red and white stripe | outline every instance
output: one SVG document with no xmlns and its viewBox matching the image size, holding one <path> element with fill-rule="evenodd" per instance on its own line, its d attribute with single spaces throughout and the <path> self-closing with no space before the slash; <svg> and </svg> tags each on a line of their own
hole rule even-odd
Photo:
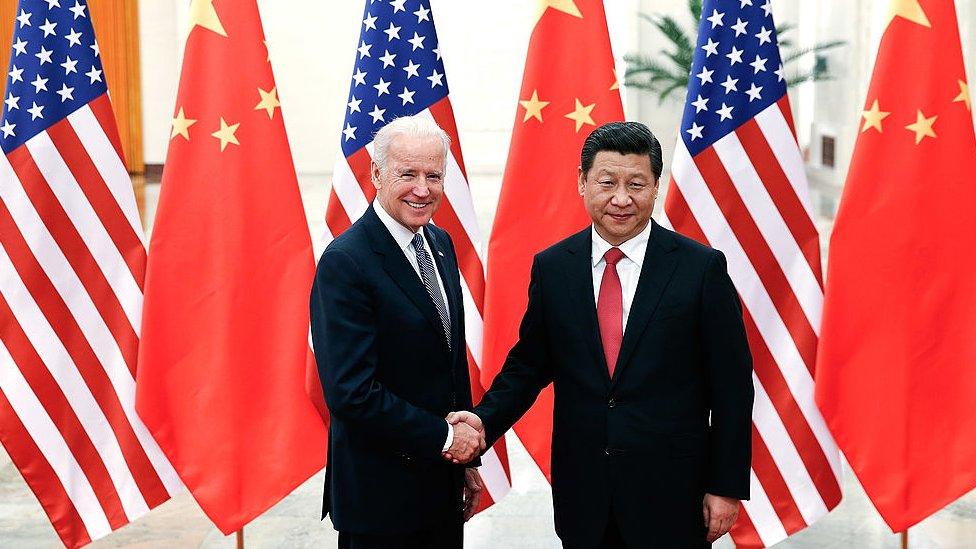
<svg viewBox="0 0 976 549">
<path fill-rule="evenodd" d="M 484 268 L 480 253 L 482 241 L 464 166 L 456 127 L 450 102 L 445 98 L 418 114 L 431 118 L 450 135 L 452 142 L 448 156 L 445 180 L 445 197 L 432 221 L 451 235 L 457 254 L 461 274 L 469 367 L 476 401 L 480 398 L 478 383 L 482 357 L 484 282 Z M 325 240 L 325 245 L 346 229 L 365 212 L 375 196 L 375 190 L 370 180 L 370 165 L 373 146 L 369 144 L 347 158 L 340 152 L 337 157 L 326 217 L 327 226 Z M 483 455 L 480 471 L 491 500 L 496 502 L 510 490 L 511 484 L 503 440 Z"/>
<path fill-rule="evenodd" d="M 183 484 L 136 414 L 134 405 L 136 360 L 142 304 L 142 286 L 146 257 L 141 223 L 107 94 L 101 96 L 0 159 L 0 439 L 45 509 L 64 544 L 74 548 L 105 535 L 144 514 L 176 493 Z"/>
<path fill-rule="evenodd" d="M 813 223 L 804 168 L 793 129 L 788 98 L 784 98 L 692 158 L 682 139 L 678 140 L 672 167 L 672 177 L 665 207 L 666 225 L 724 252 L 728 260 L 729 272 L 743 303 L 745 324 L 754 363 L 753 456 L 750 500 L 743 503 L 743 514 L 731 533 L 739 547 L 769 547 L 820 518 L 841 501 L 839 452 L 814 401 L 814 371 L 823 297 L 819 236 Z"/>
</svg>

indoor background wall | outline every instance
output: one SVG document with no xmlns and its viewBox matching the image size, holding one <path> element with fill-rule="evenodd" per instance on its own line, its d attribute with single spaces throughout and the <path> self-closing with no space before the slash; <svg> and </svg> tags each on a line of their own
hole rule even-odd
<svg viewBox="0 0 976 549">
<path fill-rule="evenodd" d="M 363 1 L 259 0 L 261 12 L 293 153 L 299 173 L 330 173 L 337 149 L 364 6 Z M 434 0 L 430 2 L 444 55 L 448 83 L 469 170 L 499 172 L 505 163 L 535 3 L 527 0 L 499 0 L 490 3 L 454 0 Z M 143 42 L 145 155 L 148 163 L 164 162 L 187 18 L 185 1 L 140 2 L 140 36 Z M 639 28 L 635 17 L 639 0 L 615 0 L 606 3 L 618 55 L 634 49 Z"/>
</svg>

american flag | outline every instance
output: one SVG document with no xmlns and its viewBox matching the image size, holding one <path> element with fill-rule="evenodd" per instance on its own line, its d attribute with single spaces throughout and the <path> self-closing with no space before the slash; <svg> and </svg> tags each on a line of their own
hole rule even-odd
<svg viewBox="0 0 976 549">
<path fill-rule="evenodd" d="M 365 8 L 345 117 L 326 216 L 327 227 L 326 244 L 346 229 L 365 212 L 376 193 L 369 179 L 373 137 L 378 130 L 397 117 L 420 114 L 431 118 L 450 135 L 452 142 L 447 161 L 444 198 L 433 221 L 451 235 L 457 253 L 462 282 L 468 360 L 475 403 L 484 393 L 479 381 L 482 350 L 484 279 L 483 263 L 480 256 L 481 236 L 469 188 L 448 89 L 442 57 L 428 0 L 367 0 Z M 491 499 L 496 502 L 508 492 L 510 485 L 504 440 L 483 455 L 480 471 Z"/>
<path fill-rule="evenodd" d="M 769 0 L 705 0 L 682 123 L 673 161 L 672 178 L 665 206 L 666 217 L 677 231 L 722 250 L 728 258 L 730 274 L 742 299 L 748 338 L 754 361 L 755 403 L 753 413 L 751 496 L 731 534 L 740 547 L 768 547 L 817 520 L 840 502 L 840 462 L 838 450 L 814 401 L 814 371 L 823 297 L 819 239 L 812 218 L 805 171 L 796 138 Z"/>
<path fill-rule="evenodd" d="M 177 475 L 135 413 L 134 405 L 136 360 L 139 337 L 145 255 L 141 223 L 125 164 L 87 5 L 83 0 L 21 0 L 18 7 L 0 131 L 3 154 L 0 164 L 0 440 L 40 502 L 65 545 L 73 548 L 110 533 L 165 501 L 182 486 Z"/>
</svg>

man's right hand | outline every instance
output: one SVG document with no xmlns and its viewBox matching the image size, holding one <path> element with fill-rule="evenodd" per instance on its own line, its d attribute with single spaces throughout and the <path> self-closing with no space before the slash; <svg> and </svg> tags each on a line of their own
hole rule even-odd
<svg viewBox="0 0 976 549">
<path fill-rule="evenodd" d="M 483 428 L 479 430 L 464 422 L 458 421 L 451 421 L 451 415 L 448 415 L 448 421 L 452 423 L 454 431 L 454 436 L 452 444 L 448 450 L 444 454 L 444 458 L 457 464 L 463 464 L 471 461 L 481 453 L 486 447 Z"/>
<path fill-rule="evenodd" d="M 446 417 L 447 421 L 453 425 L 456 425 L 463 422 L 475 429 L 483 436 L 485 435 L 485 429 L 481 418 L 472 412 L 466 411 L 460 411 L 456 412 L 452 412 Z"/>
</svg>

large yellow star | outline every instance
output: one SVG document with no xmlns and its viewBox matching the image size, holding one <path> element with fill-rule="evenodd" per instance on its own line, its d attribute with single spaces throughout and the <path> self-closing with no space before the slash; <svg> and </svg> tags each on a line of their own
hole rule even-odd
<svg viewBox="0 0 976 549">
<path fill-rule="evenodd" d="M 557 10 L 579 18 L 583 17 L 574 0 L 539 0 L 538 7 L 535 19 L 536 24 L 548 8 L 552 8 Z"/>
<path fill-rule="evenodd" d="M 265 91 L 258 87 L 258 93 L 260 94 L 261 100 L 253 110 L 257 110 L 266 109 L 269 119 L 273 119 L 275 107 L 280 107 L 280 103 L 277 97 L 276 87 L 274 87 L 269 91 Z"/>
<path fill-rule="evenodd" d="M 892 113 L 889 112 L 881 111 L 879 107 L 879 103 L 877 99 L 875 99 L 872 106 L 869 110 L 862 111 L 862 115 L 864 119 L 864 123 L 862 127 L 862 133 L 867 131 L 870 128 L 875 128 L 879 133 L 883 132 L 882 121 Z"/>
<path fill-rule="evenodd" d="M 210 135 L 221 140 L 221 151 L 224 151 L 228 143 L 232 143 L 236 145 L 240 145 L 235 133 L 240 125 L 240 122 L 229 126 L 226 122 L 222 116 L 220 119 L 220 129 Z"/>
<path fill-rule="evenodd" d="M 952 102 L 963 102 L 966 106 L 967 110 L 972 111 L 972 105 L 971 98 L 968 85 L 965 81 L 959 80 L 958 83 L 960 90 L 959 95 L 954 98 Z"/>
<path fill-rule="evenodd" d="M 189 142 L 189 137 L 188 128 L 198 121 L 194 119 L 187 119 L 185 116 L 183 107 L 180 107 L 178 114 L 172 121 L 172 126 L 171 139 L 176 137 L 178 135 L 182 135 Z"/>
<path fill-rule="evenodd" d="M 888 14 L 885 26 L 886 29 L 895 17 L 901 17 L 925 27 L 931 28 L 931 24 L 918 0 L 890 0 Z"/>
<path fill-rule="evenodd" d="M 938 117 L 937 115 L 929 118 L 925 117 L 921 110 L 917 110 L 917 119 L 915 123 L 907 125 L 905 128 L 911 131 L 915 132 L 915 143 L 918 144 L 926 137 L 937 138 L 936 134 L 934 131 L 933 126 Z"/>
<path fill-rule="evenodd" d="M 565 115 L 564 116 L 576 122 L 576 132 L 578 133 L 584 124 L 595 125 L 590 113 L 595 108 L 595 103 L 585 106 L 584 107 L 578 98 L 575 101 L 575 110 L 572 112 Z"/>
<path fill-rule="evenodd" d="M 227 37 L 227 34 L 223 26 L 213 5 L 213 0 L 191 0 L 189 13 L 190 19 L 190 31 L 199 26 L 212 31 L 223 37 Z"/>
<path fill-rule="evenodd" d="M 526 109 L 523 122 L 527 121 L 531 118 L 536 118 L 539 122 L 543 122 L 542 113 L 542 109 L 549 105 L 551 102 L 538 100 L 537 90 L 534 90 L 532 96 L 529 100 L 519 100 L 520 105 Z"/>
</svg>

